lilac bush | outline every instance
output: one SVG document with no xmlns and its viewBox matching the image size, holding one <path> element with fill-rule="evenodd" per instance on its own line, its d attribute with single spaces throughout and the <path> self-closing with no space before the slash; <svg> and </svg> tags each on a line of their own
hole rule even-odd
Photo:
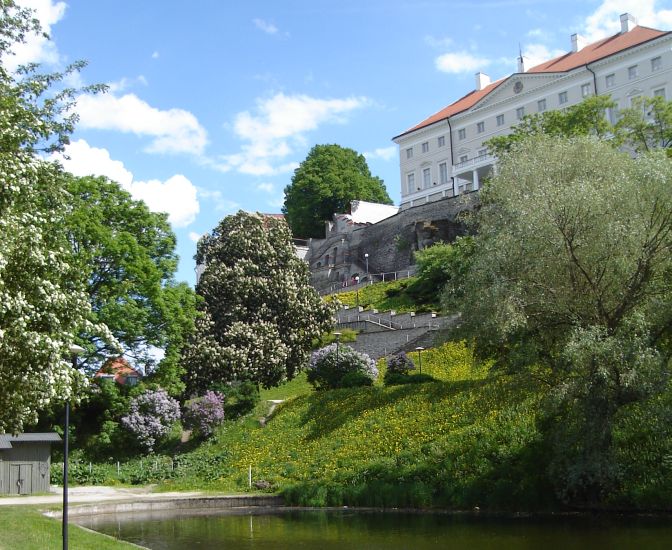
<svg viewBox="0 0 672 550">
<path fill-rule="evenodd" d="M 354 385 L 371 385 L 378 375 L 378 370 L 374 360 L 366 354 L 358 352 L 346 345 L 338 345 L 334 343 L 313 352 L 310 359 L 307 371 L 307 380 L 318 389 L 330 389 Z"/>
<path fill-rule="evenodd" d="M 180 410 L 179 403 L 168 395 L 166 391 L 162 389 L 156 390 L 147 390 L 131 400 L 128 414 L 121 419 L 122 423 L 136 438 L 139 444 L 148 452 L 152 452 L 159 441 L 168 434 L 174 423 L 180 420 Z"/>
<path fill-rule="evenodd" d="M 224 419 L 224 402 L 225 398 L 223 394 L 213 391 L 207 391 L 202 397 L 196 398 L 187 402 L 185 409 L 184 416 L 185 426 L 196 431 L 200 434 L 206 437 L 211 435 L 217 425 L 221 424 Z"/>
<path fill-rule="evenodd" d="M 415 365 L 411 358 L 408 357 L 406 353 L 403 351 L 390 357 L 387 361 L 387 373 L 404 374 L 408 374 L 410 370 L 415 370 Z"/>
</svg>

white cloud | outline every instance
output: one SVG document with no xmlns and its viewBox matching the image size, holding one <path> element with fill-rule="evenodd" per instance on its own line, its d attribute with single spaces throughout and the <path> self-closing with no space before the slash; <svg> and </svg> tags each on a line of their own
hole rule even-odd
<svg viewBox="0 0 672 550">
<path fill-rule="evenodd" d="M 465 51 L 460 52 L 446 53 L 439 56 L 435 59 L 435 66 L 439 71 L 449 73 L 468 73 L 476 71 L 490 64 L 490 60 L 480 57 L 475 56 Z"/>
<path fill-rule="evenodd" d="M 168 220 L 175 227 L 185 227 L 191 224 L 200 210 L 196 187 L 184 175 L 176 174 L 165 181 L 155 180 L 133 182 L 128 190 L 137 200 L 144 200 L 150 209 L 157 212 L 165 212 L 169 214 Z"/>
<path fill-rule="evenodd" d="M 158 51 L 154 51 L 151 55 L 151 58 L 153 59 L 157 59 L 161 56 L 160 55 Z"/>
<path fill-rule="evenodd" d="M 149 136 L 153 138 L 146 151 L 158 153 L 188 153 L 201 155 L 208 141 L 206 131 L 200 124 L 195 116 L 188 111 L 181 109 L 158 110 L 133 94 L 118 96 L 112 93 L 94 95 L 83 95 L 78 98 L 76 109 L 80 117 L 79 127 L 85 129 L 95 129 L 114 130 L 141 136 Z"/>
<path fill-rule="evenodd" d="M 428 35 L 424 37 L 425 43 L 431 47 L 436 48 L 444 49 L 450 47 L 454 41 L 449 37 L 436 37 L 432 35 Z"/>
<path fill-rule="evenodd" d="M 195 243 L 200 239 L 201 235 L 201 234 L 191 231 L 193 232 L 189 232 L 188 236 L 191 241 Z"/>
<path fill-rule="evenodd" d="M 536 28 L 527 32 L 527 36 L 533 38 L 542 38 L 548 36 L 548 31 L 546 31 L 540 28 Z"/>
<path fill-rule="evenodd" d="M 396 157 L 397 153 L 397 146 L 389 146 L 391 147 L 378 148 L 371 152 L 365 152 L 364 155 L 367 160 L 377 159 L 381 159 L 387 161 L 392 159 Z"/>
<path fill-rule="evenodd" d="M 148 86 L 148 82 L 144 75 L 140 75 L 134 78 L 124 77 L 117 81 L 109 84 L 109 92 L 114 93 L 121 92 L 127 89 L 136 85 L 136 84 L 140 84 L 144 86 Z"/>
<path fill-rule="evenodd" d="M 325 123 L 344 123 L 349 113 L 368 104 L 369 100 L 364 97 L 352 97 L 344 99 L 321 99 L 303 95 L 287 95 L 279 93 L 269 98 L 258 100 L 255 114 L 245 111 L 236 115 L 233 126 L 233 131 L 243 142 L 240 152 L 222 157 L 222 163 L 216 166 L 219 170 L 226 171 L 234 169 L 241 173 L 259 176 L 275 175 L 290 172 L 298 166 L 296 162 L 279 162 L 293 153 L 296 145 L 306 145 L 306 134 Z"/>
<path fill-rule="evenodd" d="M 70 143 L 66 148 L 65 153 L 66 158 L 62 155 L 54 155 L 67 171 L 77 176 L 87 176 L 92 175 L 101 176 L 105 176 L 112 180 L 117 182 L 123 187 L 127 189 L 132 184 L 133 178 L 133 174 L 125 168 L 123 162 L 117 160 L 113 160 L 107 150 L 103 148 L 98 148 L 90 146 L 85 140 L 80 139 Z"/>
<path fill-rule="evenodd" d="M 556 49 L 552 50 L 540 43 L 533 43 L 525 46 L 523 50 L 523 55 L 526 71 L 539 64 L 550 60 L 558 56 L 565 54 L 566 50 Z"/>
<path fill-rule="evenodd" d="M 263 191 L 267 193 L 273 193 L 274 191 L 274 186 L 272 183 L 268 182 L 265 182 L 257 184 L 256 188 L 261 191 Z"/>
<path fill-rule="evenodd" d="M 672 10 L 659 8 L 661 2 L 657 0 L 604 0 L 600 6 L 587 18 L 581 33 L 591 42 L 616 33 L 620 31 L 620 14 L 629 13 L 637 18 L 638 24 L 655 28 L 666 29 L 672 27 Z"/>
<path fill-rule="evenodd" d="M 58 63 L 60 57 L 55 43 L 42 36 L 32 33 L 27 35 L 25 43 L 17 44 L 12 48 L 14 56 L 7 56 L 4 62 L 7 69 L 13 71 L 20 65 L 31 63 L 41 63 L 54 64 Z M 40 22 L 43 31 L 50 35 L 52 26 L 62 19 L 67 7 L 66 3 L 61 1 L 55 2 L 51 0 L 19 0 L 18 4 L 22 7 L 34 10 L 34 15 Z"/>
<path fill-rule="evenodd" d="M 274 208 L 281 208 L 284 204 L 284 196 L 282 196 L 275 199 L 270 200 L 266 203 L 270 206 Z"/>
<path fill-rule="evenodd" d="M 137 200 L 143 200 L 153 212 L 168 212 L 168 220 L 175 227 L 184 227 L 193 222 L 200 209 L 196 187 L 183 175 L 175 175 L 164 182 L 158 180 L 142 181 L 133 181 L 133 174 L 125 168 L 121 161 L 113 160 L 106 149 L 93 147 L 81 139 L 71 143 L 66 147 L 65 155 L 55 155 L 67 171 L 77 176 L 105 176 L 112 180 L 117 182 Z"/>
<path fill-rule="evenodd" d="M 278 33 L 278 28 L 273 24 L 262 19 L 256 18 L 253 21 L 254 25 L 260 30 L 265 33 L 273 35 Z"/>
</svg>

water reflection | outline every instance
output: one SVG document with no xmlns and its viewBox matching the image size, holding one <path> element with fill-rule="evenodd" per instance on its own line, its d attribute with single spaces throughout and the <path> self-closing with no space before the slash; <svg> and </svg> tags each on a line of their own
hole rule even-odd
<svg viewBox="0 0 672 550">
<path fill-rule="evenodd" d="M 496 518 L 445 514 L 341 510 L 265 509 L 254 508 L 214 513 L 210 510 L 182 514 L 150 513 L 102 516 L 77 520 L 84 526 L 155 550 L 214 549 L 226 548 L 263 550 L 308 549 L 333 550 L 340 549 L 406 549 L 421 550 L 439 548 L 462 549 L 533 550 L 575 550 L 624 549 L 652 550 L 672 548 L 672 519 L 583 517 L 575 518 Z"/>
</svg>

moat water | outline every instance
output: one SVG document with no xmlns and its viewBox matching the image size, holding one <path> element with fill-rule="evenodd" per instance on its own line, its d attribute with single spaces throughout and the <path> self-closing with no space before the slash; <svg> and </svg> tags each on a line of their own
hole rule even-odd
<svg viewBox="0 0 672 550">
<path fill-rule="evenodd" d="M 469 549 L 526 550 L 618 550 L 623 549 L 652 550 L 672 548 L 672 518 L 589 517 L 500 518 L 461 514 L 389 512 L 352 510 L 275 509 L 271 510 L 246 509 L 205 515 L 188 515 L 159 513 L 111 515 L 77 519 L 77 523 L 106 534 L 155 550 L 266 549 L 270 550 L 301 549 L 337 550 L 351 549 L 420 550 L 442 548 L 453 550 Z"/>
</svg>

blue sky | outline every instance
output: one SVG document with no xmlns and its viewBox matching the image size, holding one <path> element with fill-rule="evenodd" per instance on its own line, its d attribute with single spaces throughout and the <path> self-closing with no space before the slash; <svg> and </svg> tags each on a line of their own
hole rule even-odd
<svg viewBox="0 0 672 550">
<path fill-rule="evenodd" d="M 16 62 L 39 61 L 50 71 L 80 58 L 90 62 L 76 84 L 108 83 L 111 91 L 104 95 L 79 99 L 80 122 L 63 165 L 78 176 L 92 173 L 110 176 L 155 210 L 167 211 L 178 238 L 178 252 L 181 258 L 177 279 L 194 283 L 195 240 L 235 210 L 279 212 L 294 169 L 314 144 L 336 143 L 366 154 L 372 173 L 383 179 L 394 202 L 399 203 L 398 151 L 390 139 L 474 88 L 474 73 L 481 70 L 495 79 L 515 71 L 519 44 L 529 66 L 570 50 L 570 34 L 577 32 L 592 40 L 619 31 L 618 14 L 628 11 L 637 17 L 640 24 L 672 30 L 672 0 L 519 0 L 453 1 L 351 0 L 185 1 L 168 0 L 20 0 L 23 5 L 34 7 L 53 40 L 49 43 L 33 38 L 17 52 Z"/>
</svg>

